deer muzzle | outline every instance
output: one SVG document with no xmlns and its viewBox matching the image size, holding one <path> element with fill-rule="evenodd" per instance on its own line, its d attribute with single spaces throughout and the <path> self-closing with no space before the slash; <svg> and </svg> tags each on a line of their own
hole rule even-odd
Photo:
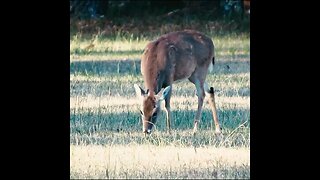
<svg viewBox="0 0 320 180">
<path fill-rule="evenodd" d="M 153 128 L 153 123 L 152 123 L 149 121 L 144 121 L 143 128 L 143 133 L 147 134 L 151 134 L 152 126 Z"/>
</svg>

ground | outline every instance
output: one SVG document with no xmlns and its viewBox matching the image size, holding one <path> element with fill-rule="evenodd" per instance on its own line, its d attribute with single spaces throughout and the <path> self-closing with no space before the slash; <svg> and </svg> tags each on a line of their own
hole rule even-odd
<svg viewBox="0 0 320 180">
<path fill-rule="evenodd" d="M 210 34 L 216 48 L 216 62 L 212 72 L 208 74 L 207 81 L 216 91 L 216 100 L 219 119 L 224 133 L 220 136 L 215 135 L 213 122 L 208 100 L 204 104 L 201 122 L 198 134 L 194 137 L 192 133 L 193 123 L 197 105 L 194 85 L 186 81 L 181 82 L 173 85 L 173 92 L 171 100 L 171 106 L 173 118 L 172 125 L 172 135 L 166 132 L 165 112 L 162 112 L 151 136 L 143 137 L 139 109 L 139 102 L 135 95 L 133 84 L 144 85 L 140 71 L 140 58 L 144 47 L 153 37 L 107 39 L 96 36 L 90 40 L 85 40 L 76 35 L 70 39 L 70 178 L 245 178 L 250 179 L 250 35 L 229 35 L 217 36 Z"/>
</svg>

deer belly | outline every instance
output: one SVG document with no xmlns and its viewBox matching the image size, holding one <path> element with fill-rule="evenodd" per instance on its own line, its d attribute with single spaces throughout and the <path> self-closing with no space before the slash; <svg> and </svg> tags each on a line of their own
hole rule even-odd
<svg viewBox="0 0 320 180">
<path fill-rule="evenodd" d="M 182 73 L 178 73 L 180 74 L 175 73 L 174 78 L 174 82 L 179 82 L 183 81 L 187 79 L 192 75 L 193 71 L 185 71 Z"/>
<path fill-rule="evenodd" d="M 174 82 L 180 82 L 184 80 L 189 78 L 195 70 L 196 66 L 196 64 L 194 62 L 190 61 L 186 61 L 181 63 L 185 63 L 180 65 L 178 63 L 175 68 L 174 78 Z"/>
</svg>

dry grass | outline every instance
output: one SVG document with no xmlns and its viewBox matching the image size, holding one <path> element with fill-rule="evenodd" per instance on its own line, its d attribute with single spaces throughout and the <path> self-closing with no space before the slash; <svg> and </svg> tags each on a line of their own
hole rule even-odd
<svg viewBox="0 0 320 180">
<path fill-rule="evenodd" d="M 70 161 L 72 174 L 70 178 L 97 178 L 102 179 L 111 178 L 109 179 L 118 178 L 178 178 L 190 179 L 199 178 L 249 178 L 250 157 L 248 148 L 224 148 L 204 147 L 195 149 L 192 147 L 185 147 L 165 146 L 161 147 L 152 145 L 106 146 L 72 146 L 70 148 Z"/>
<path fill-rule="evenodd" d="M 70 109 L 75 109 L 73 108 L 79 109 L 79 108 L 84 110 L 90 108 L 99 108 L 114 109 L 113 112 L 121 112 L 123 108 L 128 107 L 130 112 L 136 112 L 140 105 L 138 99 L 134 97 L 112 96 L 106 96 L 100 97 L 90 96 L 86 97 L 87 98 L 81 97 L 70 97 Z M 241 108 L 250 108 L 250 97 L 228 97 L 224 96 L 220 97 L 217 96 L 216 99 L 217 103 L 216 104 L 218 108 L 222 107 L 225 109 L 233 109 L 234 107 Z M 177 96 L 171 100 L 171 110 L 178 110 L 197 109 L 197 97 L 192 97 Z M 208 109 L 210 108 L 209 104 L 206 100 L 203 109 Z M 164 102 L 162 102 L 161 107 L 163 110 L 164 106 Z"/>
</svg>

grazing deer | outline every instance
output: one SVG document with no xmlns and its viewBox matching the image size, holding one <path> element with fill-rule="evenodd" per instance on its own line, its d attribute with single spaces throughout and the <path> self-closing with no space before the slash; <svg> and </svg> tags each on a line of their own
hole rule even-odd
<svg viewBox="0 0 320 180">
<path fill-rule="evenodd" d="M 135 84 L 134 85 L 136 93 L 142 103 L 140 111 L 142 117 L 143 131 L 146 134 L 150 134 L 151 130 L 157 119 L 160 109 L 160 102 L 165 99 L 165 105 L 167 124 L 167 129 L 170 133 L 171 123 L 170 101 L 172 89 L 172 84 L 180 80 L 187 79 L 196 86 L 198 101 L 198 107 L 194 122 L 194 133 L 196 132 L 200 121 L 203 103 L 206 92 L 209 96 L 209 101 L 211 108 L 215 125 L 215 133 L 221 133 L 220 127 L 217 114 L 214 96 L 214 92 L 213 87 L 209 87 L 206 82 L 205 82 L 208 70 L 211 71 L 214 63 L 214 46 L 212 40 L 203 34 L 199 32 L 191 30 L 186 30 L 184 31 L 174 32 L 166 34 L 154 41 L 147 44 L 141 59 L 141 73 L 142 73 L 146 90 Z"/>
</svg>

